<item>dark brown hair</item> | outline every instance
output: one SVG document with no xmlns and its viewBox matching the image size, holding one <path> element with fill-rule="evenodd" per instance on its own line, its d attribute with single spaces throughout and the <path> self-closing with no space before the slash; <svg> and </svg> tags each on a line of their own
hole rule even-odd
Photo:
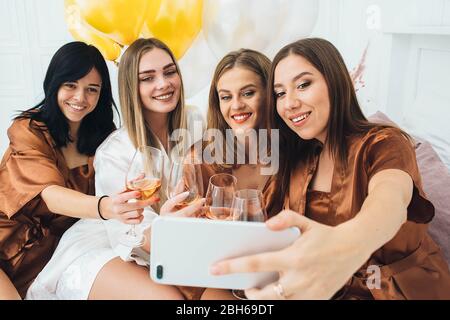
<svg viewBox="0 0 450 320">
<path fill-rule="evenodd" d="M 327 138 L 328 147 L 335 161 L 340 161 L 345 168 L 347 164 L 348 149 L 346 137 L 355 134 L 362 134 L 376 127 L 391 127 L 369 122 L 364 115 L 359 105 L 351 77 L 341 55 L 334 45 L 326 40 L 318 38 L 307 38 L 288 44 L 279 51 L 274 58 L 270 72 L 267 93 L 269 105 L 267 119 L 269 128 L 280 129 L 280 169 L 278 174 L 280 183 L 280 196 L 287 193 L 291 169 L 293 169 L 297 162 L 307 159 L 312 156 L 318 141 L 314 139 L 310 140 L 304 140 L 291 130 L 278 114 L 276 107 L 276 97 L 274 91 L 274 73 L 277 66 L 280 61 L 291 55 L 301 56 L 314 66 L 323 76 L 327 84 L 330 104 L 330 114 L 327 127 Z M 408 138 L 407 133 L 402 133 Z"/>
</svg>

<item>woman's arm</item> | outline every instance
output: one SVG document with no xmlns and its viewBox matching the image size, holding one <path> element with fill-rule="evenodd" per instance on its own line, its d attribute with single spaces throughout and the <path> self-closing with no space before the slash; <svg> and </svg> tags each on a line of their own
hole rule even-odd
<svg viewBox="0 0 450 320">
<path fill-rule="evenodd" d="M 21 298 L 15 287 L 6 274 L 0 268 L 0 300 L 21 300 Z"/>
<path fill-rule="evenodd" d="M 379 172 L 370 179 L 368 187 L 368 195 L 363 204 L 359 213 L 352 219 L 336 227 L 353 236 L 353 241 L 360 241 L 366 254 L 369 258 L 371 254 L 393 238 L 407 219 L 407 208 L 411 200 L 413 191 L 413 182 L 410 176 L 406 172 L 396 169 L 387 169 Z"/>
<path fill-rule="evenodd" d="M 281 276 L 278 282 L 270 284 L 263 288 L 247 290 L 246 295 L 252 299 L 278 299 L 282 298 L 297 299 L 329 299 L 337 292 L 368 259 L 372 253 L 394 237 L 406 219 L 406 210 L 412 196 L 412 180 L 409 175 L 400 170 L 382 170 L 370 179 L 368 196 L 364 202 L 360 212 L 355 218 L 335 227 L 323 225 L 291 211 L 284 211 L 267 222 L 267 226 L 273 230 L 281 230 L 292 226 L 297 227 L 301 230 L 302 234 L 291 246 L 279 251 L 261 254 L 224 261 L 212 266 L 211 271 L 215 275 L 241 272 L 252 272 L 275 271 L 280 272 Z M 278 284 L 283 288 L 284 297 L 279 295 Z"/>
<path fill-rule="evenodd" d="M 81 218 L 92 218 L 96 219 L 100 218 L 97 209 L 99 197 L 87 195 L 77 191 L 60 186 L 52 185 L 44 189 L 41 193 L 42 198 L 51 212 L 72 217 Z M 135 202 L 128 202 L 128 200 L 135 199 L 139 197 L 141 193 L 134 191 L 123 193 L 102 199 L 100 209 L 102 216 L 107 219 L 116 219 L 128 224 L 135 224 L 140 223 L 143 218 L 142 213 L 144 207 L 151 205 L 158 200 L 152 198 L 148 200 L 139 200 Z"/>
</svg>

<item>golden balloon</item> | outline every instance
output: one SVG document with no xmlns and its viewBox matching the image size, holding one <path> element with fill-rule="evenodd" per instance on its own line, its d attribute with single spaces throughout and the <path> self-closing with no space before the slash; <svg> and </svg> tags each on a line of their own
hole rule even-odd
<svg viewBox="0 0 450 320">
<path fill-rule="evenodd" d="M 202 20 L 203 0 L 162 0 L 158 13 L 155 18 L 151 15 L 145 20 L 142 34 L 146 37 L 155 37 L 166 43 L 173 52 L 177 59 L 181 58 L 190 46 L 200 31 L 202 26 Z M 154 11 L 151 7 L 150 9 L 154 14 Z"/>
<path fill-rule="evenodd" d="M 69 31 L 75 39 L 93 45 L 99 49 L 105 59 L 115 61 L 120 55 L 121 51 L 121 47 L 115 42 L 107 37 L 100 34 L 94 30 L 84 23 L 81 17 L 80 9 L 76 3 L 76 0 L 65 0 L 65 19 L 68 26 Z"/>
</svg>

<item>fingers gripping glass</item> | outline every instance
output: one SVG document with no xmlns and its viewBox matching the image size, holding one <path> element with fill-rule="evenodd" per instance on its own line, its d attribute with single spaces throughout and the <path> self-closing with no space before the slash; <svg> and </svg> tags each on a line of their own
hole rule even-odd
<svg viewBox="0 0 450 320">
<path fill-rule="evenodd" d="M 167 197 L 172 198 L 181 193 L 188 191 L 189 195 L 181 202 L 175 205 L 174 209 L 179 210 L 191 204 L 203 196 L 203 182 L 201 170 L 199 166 L 192 163 L 185 158 L 178 158 L 172 162 L 169 175 L 167 189 Z"/>
</svg>

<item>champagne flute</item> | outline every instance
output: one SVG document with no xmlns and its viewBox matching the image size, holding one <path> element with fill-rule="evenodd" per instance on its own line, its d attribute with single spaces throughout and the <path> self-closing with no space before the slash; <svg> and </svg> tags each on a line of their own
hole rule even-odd
<svg viewBox="0 0 450 320">
<path fill-rule="evenodd" d="M 138 191 L 142 194 L 137 200 L 147 200 L 149 199 L 158 192 L 161 186 L 161 181 L 163 169 L 163 162 L 164 160 L 162 152 L 156 148 L 147 146 L 137 148 L 129 168 L 126 175 L 126 187 L 127 191 Z M 143 245 L 145 241 L 145 237 L 143 234 L 137 235 L 134 223 L 127 232 L 119 237 L 119 242 L 127 246 L 138 247 Z"/>
<path fill-rule="evenodd" d="M 261 191 L 256 189 L 244 189 L 235 192 L 233 200 L 231 207 L 232 209 L 232 217 L 234 221 L 246 221 L 263 222 L 267 220 L 267 214 Z"/>
<path fill-rule="evenodd" d="M 206 209 L 205 216 L 210 219 L 229 220 L 232 220 L 231 208 L 232 202 L 234 195 L 236 189 L 237 181 L 236 177 L 230 174 L 220 173 L 221 174 L 216 174 L 210 177 L 208 188 L 206 196 L 206 201 L 205 205 Z"/>
<path fill-rule="evenodd" d="M 175 205 L 174 209 L 179 210 L 191 204 L 203 196 L 203 182 L 201 170 L 199 166 L 192 163 L 193 162 L 186 161 L 186 158 L 177 158 L 172 162 L 169 175 L 167 189 L 167 197 L 171 198 L 183 192 L 189 191 L 189 196 L 181 202 Z"/>
<path fill-rule="evenodd" d="M 244 189 L 235 192 L 231 208 L 233 221 L 244 221 L 263 222 L 267 220 L 267 214 L 261 191 L 254 189 Z M 247 298 L 244 290 L 239 290 L 233 289 L 232 294 L 238 299 L 242 300 L 246 300 Z"/>
</svg>

